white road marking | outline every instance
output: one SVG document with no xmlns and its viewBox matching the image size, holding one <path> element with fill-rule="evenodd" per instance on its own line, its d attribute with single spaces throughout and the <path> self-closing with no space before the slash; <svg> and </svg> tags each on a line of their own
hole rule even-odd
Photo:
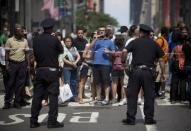
<svg viewBox="0 0 191 131">
<path fill-rule="evenodd" d="M 184 106 L 189 104 L 189 102 L 179 103 L 171 104 L 171 103 L 168 98 L 169 98 L 168 94 L 165 98 L 166 99 L 156 99 L 156 102 L 158 106 Z M 70 107 L 94 107 L 95 105 L 90 98 L 90 94 L 86 94 L 87 97 L 88 95 L 89 99 L 84 99 L 84 104 L 80 104 L 77 102 L 69 102 L 67 106 Z M 0 110 L 4 105 L 4 95 L 0 95 Z M 22 108 L 26 109 L 24 108 L 28 109 L 26 108 L 31 108 L 31 103 L 30 105 L 22 107 Z M 113 107 L 119 106 L 118 102 L 117 104 L 110 105 Z M 32 103 L 32 99 L 28 101 L 28 102 Z M 144 103 L 145 102 L 142 102 L 142 106 Z"/>
<path fill-rule="evenodd" d="M 146 126 L 146 130 L 149 131 L 158 131 L 158 129 L 156 125 L 156 124 L 152 125 L 144 125 Z M 145 115 L 144 117 L 143 106 L 142 105 L 138 106 L 140 107 L 141 113 L 143 119 L 144 121 Z"/>
<path fill-rule="evenodd" d="M 187 101 L 183 103 L 177 102 L 173 104 L 171 104 L 170 100 L 169 102 L 169 97 L 164 97 L 166 98 L 161 100 L 159 99 L 156 100 L 158 106 L 184 106 L 189 104 L 189 102 Z"/>
<path fill-rule="evenodd" d="M 30 114 L 12 114 L 14 115 L 9 115 L 9 119 L 14 120 L 11 122 L 0 121 L 0 125 L 6 125 L 4 126 L 11 125 L 15 125 L 21 123 L 25 122 L 24 121 L 23 119 L 19 118 L 19 116 L 30 117 Z"/>
<path fill-rule="evenodd" d="M 72 116 L 72 118 L 70 120 L 71 123 L 97 123 L 99 115 L 99 112 L 80 112 L 76 113 L 72 113 L 77 116 Z M 82 114 L 90 114 L 90 116 L 85 116 L 87 117 L 81 116 L 79 115 Z"/>
</svg>

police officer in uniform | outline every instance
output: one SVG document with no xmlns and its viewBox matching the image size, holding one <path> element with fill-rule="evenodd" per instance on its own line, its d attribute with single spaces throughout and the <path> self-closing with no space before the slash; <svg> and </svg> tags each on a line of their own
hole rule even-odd
<svg viewBox="0 0 191 131">
<path fill-rule="evenodd" d="M 154 79 L 153 74 L 154 61 L 158 58 L 163 57 L 164 53 L 156 43 L 149 37 L 149 33 L 150 33 L 152 29 L 148 26 L 143 24 L 140 24 L 140 38 L 138 38 L 130 43 L 124 50 L 124 55 L 126 56 L 128 52 L 132 52 L 133 57 L 132 64 L 133 68 L 131 73 L 130 76 L 128 88 L 128 101 L 127 108 L 128 106 L 127 113 L 127 118 L 121 121 L 125 124 L 130 125 L 135 125 L 135 120 L 136 120 L 135 116 L 137 112 L 137 102 L 138 94 L 140 90 L 140 88 L 143 88 L 144 94 L 144 106 L 145 124 L 156 124 L 156 121 L 153 119 L 154 115 L 154 100 L 155 96 L 154 91 Z"/>
<path fill-rule="evenodd" d="M 49 109 L 47 127 L 50 128 L 59 128 L 65 126 L 61 123 L 57 122 L 58 110 L 58 105 L 59 85 L 59 67 L 58 58 L 59 54 L 63 53 L 63 48 L 61 44 L 57 38 L 50 34 L 53 32 L 53 28 L 55 21 L 52 19 L 44 19 L 41 24 L 44 30 L 44 32 L 40 35 L 38 37 L 34 38 L 33 45 L 34 54 L 36 63 L 37 63 L 36 68 L 36 73 L 34 87 L 34 93 L 31 110 L 30 127 L 33 128 L 39 127 L 41 125 L 37 122 L 38 120 L 38 116 L 41 108 L 41 104 L 43 97 L 45 91 L 48 91 L 50 103 L 49 104 Z"/>
</svg>

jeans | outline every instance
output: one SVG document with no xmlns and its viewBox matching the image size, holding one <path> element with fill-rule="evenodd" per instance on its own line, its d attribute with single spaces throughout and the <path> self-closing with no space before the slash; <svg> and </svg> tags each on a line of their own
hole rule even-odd
<svg viewBox="0 0 191 131">
<path fill-rule="evenodd" d="M 64 84 L 69 84 L 70 86 L 70 88 L 72 92 L 74 98 L 78 96 L 77 85 L 77 70 L 75 69 L 70 69 L 64 68 L 63 72 L 64 78 Z"/>
</svg>

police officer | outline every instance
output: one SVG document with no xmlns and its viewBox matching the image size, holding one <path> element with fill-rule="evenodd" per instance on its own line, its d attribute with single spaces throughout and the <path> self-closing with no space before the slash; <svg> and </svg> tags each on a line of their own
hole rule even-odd
<svg viewBox="0 0 191 131">
<path fill-rule="evenodd" d="M 124 50 L 124 55 L 126 56 L 128 52 L 132 52 L 133 58 L 132 63 L 133 69 L 130 75 L 129 83 L 128 88 L 128 101 L 127 108 L 128 106 L 127 113 L 127 118 L 121 121 L 125 124 L 130 125 L 135 125 L 135 117 L 137 110 L 137 102 L 138 94 L 140 90 L 140 88 L 143 88 L 144 94 L 144 106 L 145 124 L 154 124 L 157 122 L 153 119 L 154 115 L 154 100 L 155 96 L 154 91 L 154 82 L 153 73 L 154 61 L 158 58 L 163 57 L 164 53 L 160 48 L 149 36 L 150 31 L 152 30 L 149 26 L 141 24 L 140 25 L 140 38 L 138 38 L 130 43 Z"/>
<path fill-rule="evenodd" d="M 38 37 L 34 38 L 33 45 L 34 54 L 36 63 L 37 63 L 36 68 L 36 74 L 34 86 L 34 93 L 31 110 L 30 127 L 31 128 L 35 128 L 40 126 L 41 125 L 37 122 L 38 120 L 38 116 L 41 108 L 41 104 L 43 97 L 45 91 L 48 91 L 50 103 L 49 104 L 49 110 L 47 126 L 49 128 L 59 128 L 65 126 L 61 123 L 57 122 L 58 110 L 58 105 L 59 85 L 59 72 L 58 67 L 59 69 L 58 58 L 59 54 L 63 53 L 63 48 L 61 44 L 58 39 L 50 34 L 53 32 L 53 27 L 55 23 L 56 22 L 52 19 L 44 19 L 41 24 L 44 30 L 44 32 L 40 35 Z"/>
</svg>

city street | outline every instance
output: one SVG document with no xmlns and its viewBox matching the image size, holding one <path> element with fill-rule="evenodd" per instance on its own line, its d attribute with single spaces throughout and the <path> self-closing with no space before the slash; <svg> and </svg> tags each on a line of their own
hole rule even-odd
<svg viewBox="0 0 191 131">
<path fill-rule="evenodd" d="M 106 106 L 96 105 L 92 105 L 86 102 L 83 106 L 76 103 L 71 103 L 66 107 L 59 107 L 59 114 L 58 121 L 64 122 L 65 126 L 64 128 L 56 129 L 55 130 L 59 131 L 63 130 L 72 131 L 80 130 L 93 131 L 124 131 L 130 130 L 128 131 L 189 131 L 191 127 L 191 110 L 189 109 L 187 104 L 182 104 L 178 103 L 171 105 L 168 101 L 168 97 L 162 100 L 157 98 L 155 108 L 155 117 L 157 121 L 157 125 L 144 125 L 143 112 L 143 106 L 138 106 L 137 115 L 136 126 L 122 125 L 121 121 L 126 115 L 126 105 L 122 106 L 112 106 L 110 105 Z M 24 131 L 29 130 L 34 130 L 38 131 L 47 129 L 46 124 L 47 117 L 48 107 L 44 107 L 41 111 L 39 118 L 39 122 L 41 123 L 41 127 L 34 129 L 29 129 L 30 106 L 19 109 L 12 108 L 7 110 L 2 110 L 3 102 L 3 92 L 2 81 L 1 81 L 0 110 L 0 131 L 11 131 L 15 129 Z"/>
<path fill-rule="evenodd" d="M 50 130 L 63 131 L 191 131 L 191 7 L 191 0 L 0 0 L 0 131 L 26 131 L 30 130 L 39 131 L 45 131 L 49 128 L 56 128 Z M 138 100 L 136 119 L 134 122 L 136 102 Z M 39 110 L 42 103 L 42 108 L 39 115 Z M 143 96 L 145 96 L 145 108 L 144 105 L 144 100 Z M 32 118 L 31 115 L 31 105 L 32 107 Z M 49 114 L 49 104 L 51 109 Z M 154 94 L 156 97 L 154 102 Z"/>
</svg>

